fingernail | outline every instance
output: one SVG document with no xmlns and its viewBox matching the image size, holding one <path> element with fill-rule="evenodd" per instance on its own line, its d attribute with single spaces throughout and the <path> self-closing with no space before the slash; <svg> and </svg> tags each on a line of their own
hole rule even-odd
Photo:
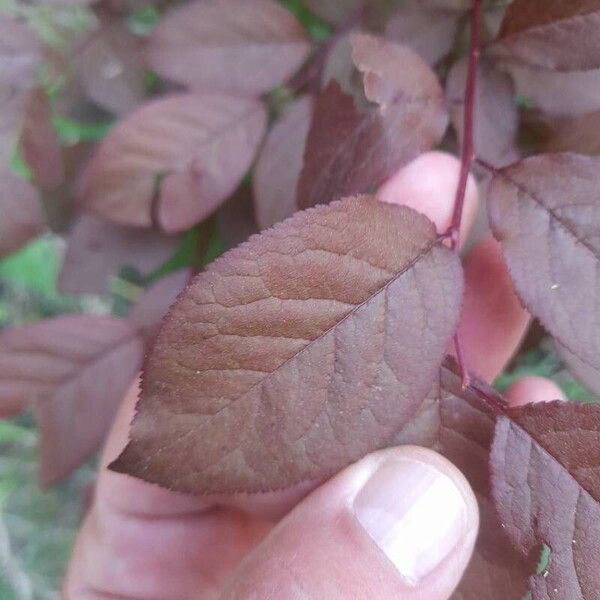
<svg viewBox="0 0 600 600">
<path fill-rule="evenodd" d="M 382 463 L 367 481 L 354 500 L 354 511 L 359 522 L 409 584 L 415 585 L 438 566 L 452 551 L 465 533 L 467 528 L 467 507 L 462 494 L 449 477 L 431 465 L 408 459 L 392 459 Z"/>
</svg>

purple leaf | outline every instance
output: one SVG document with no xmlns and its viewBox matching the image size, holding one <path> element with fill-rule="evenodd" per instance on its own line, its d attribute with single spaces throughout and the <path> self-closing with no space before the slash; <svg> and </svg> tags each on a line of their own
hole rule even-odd
<svg viewBox="0 0 600 600">
<path fill-rule="evenodd" d="M 600 285 L 597 275 L 600 264 L 600 159 L 573 154 L 554 154 L 532 157 L 496 172 L 489 187 L 488 202 L 490 220 L 495 236 L 499 240 L 517 291 L 525 305 L 554 337 L 571 352 L 594 369 L 600 369 L 600 327 L 597 320 Z"/>
<path fill-rule="evenodd" d="M 344 24 L 352 14 L 357 12 L 361 7 L 363 0 L 304 0 L 304 4 L 316 15 L 323 20 L 336 25 Z"/>
<path fill-rule="evenodd" d="M 600 370 L 593 366 L 581 360 L 564 346 L 557 342 L 556 345 L 557 352 L 560 357 L 566 364 L 573 376 L 591 391 L 600 396 Z"/>
<path fill-rule="evenodd" d="M 151 341 L 155 338 L 162 320 L 167 311 L 187 284 L 191 272 L 187 269 L 182 269 L 166 276 L 151 285 L 148 289 L 143 291 L 137 299 L 135 304 L 128 315 L 129 322 L 136 328 L 143 333 L 145 339 Z"/>
<path fill-rule="evenodd" d="M 507 8 L 498 37 L 500 48 L 507 53 L 509 57 L 531 67 L 563 71 L 580 71 L 600 68 L 600 46 L 595 42 L 600 28 L 600 0 L 515 0 Z"/>
<path fill-rule="evenodd" d="M 344 195 L 365 191 L 380 184 L 403 164 L 440 141 L 447 127 L 447 114 L 442 90 L 434 73 L 420 57 L 408 48 L 367 35 L 355 35 L 353 42 L 353 60 L 358 70 L 363 74 L 366 108 L 359 111 L 352 97 L 344 93 L 336 82 L 332 81 L 317 98 L 304 156 L 305 162 L 298 186 L 298 205 L 303 208 L 329 202 Z"/>
<path fill-rule="evenodd" d="M 534 69 L 513 65 L 507 65 L 506 67 L 512 76 L 518 93 L 528 99 L 533 105 L 550 114 L 566 116 L 576 115 L 600 109 L 600 69 L 592 71 L 575 71 L 566 73 L 540 69 Z"/>
<path fill-rule="evenodd" d="M 296 191 L 304 160 L 304 152 L 312 115 L 314 100 L 312 96 L 305 96 L 298 99 L 287 108 L 270 132 L 262 149 L 254 170 L 253 183 L 256 217 L 258 225 L 262 229 L 272 226 L 290 216 L 297 210 Z"/>
<path fill-rule="evenodd" d="M 409 0 L 401 5 L 387 22 L 385 29 L 386 37 L 396 42 L 407 45 L 420 55 L 428 64 L 435 64 L 452 50 L 458 29 L 459 20 L 462 15 L 462 11 L 450 10 L 429 5 L 421 0 Z"/>
<path fill-rule="evenodd" d="M 41 233 L 44 228 L 45 220 L 39 199 L 37 190 L 33 186 L 10 171 L 6 167 L 0 169 L 0 256 L 16 251 L 31 239 Z"/>
<path fill-rule="evenodd" d="M 30 95 L 26 111 L 21 140 L 21 148 L 24 160 L 31 169 L 35 183 L 43 188 L 54 188 L 61 184 L 65 176 L 65 168 L 63 162 L 62 150 L 52 122 L 52 110 L 47 96 L 43 90 L 33 90 Z"/>
<path fill-rule="evenodd" d="M 583 154 L 597 155 L 600 154 L 600 137 L 598 133 L 600 130 L 600 109 L 580 116 L 553 120 L 549 125 L 550 130 L 544 143 L 544 150 L 548 152 L 564 152 L 568 151 Z"/>
<path fill-rule="evenodd" d="M 254 207 L 254 200 L 251 187 L 243 184 L 236 192 L 219 210 L 217 215 L 218 233 L 220 241 L 224 244 L 225 248 L 229 249 L 238 245 L 245 241 L 252 235 L 259 231 L 256 221 Z"/>
<path fill-rule="evenodd" d="M 141 397 L 128 446 L 111 467 L 176 490 L 200 493 L 267 490 L 287 486 L 304 479 L 326 475 L 390 441 L 398 429 L 411 419 L 430 389 L 458 318 L 462 293 L 461 263 L 438 240 L 433 224 L 415 211 L 361 196 L 300 213 L 257 236 L 213 262 L 180 297 L 165 320 L 145 368 Z"/>
<path fill-rule="evenodd" d="M 474 137 L 476 156 L 496 166 L 503 166 L 513 162 L 518 158 L 516 139 L 519 122 L 514 87 L 510 76 L 497 70 L 492 63 L 482 59 L 479 64 L 477 79 L 477 92 L 475 100 Z M 451 68 L 446 81 L 446 94 L 451 120 L 460 140 L 463 138 L 464 92 L 466 87 L 468 59 L 464 58 L 456 62 Z"/>
<path fill-rule="evenodd" d="M 263 136 L 266 124 L 265 108 L 258 100 L 217 94 L 180 94 L 148 103 L 119 123 L 103 142 L 91 163 L 84 179 L 81 197 L 86 208 L 104 218 L 125 225 L 149 227 L 152 223 L 153 203 L 157 202 L 156 217 L 164 230 L 173 233 L 184 230 L 208 217 L 236 188 L 252 161 Z"/>
<path fill-rule="evenodd" d="M 491 460 L 494 499 L 505 531 L 517 549 L 525 556 L 545 544 L 550 548 L 549 562 L 545 571 L 530 578 L 530 588 L 534 600 L 552 598 L 559 600 L 594 599 L 599 598 L 598 577 L 600 570 L 599 542 L 600 538 L 600 463 L 598 450 L 600 441 L 600 405 L 553 402 L 530 405 L 510 411 L 508 417 L 501 417 L 497 424 Z"/>
<path fill-rule="evenodd" d="M 278 4 L 269 0 L 200 0 L 175 8 L 163 18 L 151 36 L 147 52 L 148 65 L 164 77 L 196 89 L 251 94 L 258 94 L 272 89 L 290 77 L 307 57 L 310 47 L 306 32 L 291 13 Z"/>
<path fill-rule="evenodd" d="M 72 315 L 38 322 L 2 332 L 0 336 L 0 413 L 7 407 L 24 407 L 32 403 L 35 407 L 40 427 L 40 482 L 45 487 L 61 481 L 99 448 L 109 428 L 117 408 L 140 367 L 144 346 L 136 332 L 126 321 L 112 317 Z"/>
<path fill-rule="evenodd" d="M 91 33 L 92 39 L 87 44 L 84 40 L 84 49 L 77 59 L 76 64 L 77 75 L 84 91 L 90 100 L 111 113 L 124 114 L 134 109 L 144 99 L 145 87 L 143 65 L 140 40 L 126 29 L 117 24 Z"/>
<path fill-rule="evenodd" d="M 120 268 L 124 266 L 132 266 L 146 276 L 160 266 L 168 257 L 174 253 L 180 241 L 179 237 L 169 236 L 156 231 L 125 227 L 102 221 L 89 216 L 82 216 L 74 225 L 67 239 L 68 243 L 63 265 L 59 277 L 59 289 L 64 293 L 75 293 L 105 294 L 109 291 L 110 278 L 117 275 Z"/>
</svg>

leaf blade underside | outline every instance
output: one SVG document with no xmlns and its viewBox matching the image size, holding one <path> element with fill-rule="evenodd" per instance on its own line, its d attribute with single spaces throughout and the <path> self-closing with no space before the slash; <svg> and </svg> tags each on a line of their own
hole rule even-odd
<svg viewBox="0 0 600 600">
<path fill-rule="evenodd" d="M 503 49 L 508 50 L 509 56 L 531 67 L 561 71 L 580 71 L 600 68 L 600 50 L 596 41 L 600 20 L 600 0 L 571 0 L 567 2 L 560 0 L 515 0 L 506 11 L 497 40 Z"/>
<path fill-rule="evenodd" d="M 534 156 L 495 172 L 488 193 L 490 223 L 496 237 L 500 242 L 512 278 L 519 296 L 527 308 L 562 345 L 579 359 L 597 371 L 600 367 L 600 327 L 596 319 L 600 297 L 600 281 L 597 276 L 600 266 L 600 193 L 596 182 L 600 159 L 576 154 L 563 153 Z"/>
<path fill-rule="evenodd" d="M 525 556 L 544 543 L 550 548 L 550 561 L 545 571 L 530 578 L 529 584 L 534 600 L 550 598 L 561 600 L 597 600 L 600 596 L 598 577 L 600 569 L 600 473 L 598 449 L 600 445 L 600 405 L 552 402 L 532 405 L 510 411 L 498 421 L 491 456 L 491 464 L 494 500 L 505 530 L 518 550 Z"/>
<path fill-rule="evenodd" d="M 431 387 L 457 320 L 462 294 L 462 275 L 458 260 L 438 243 L 433 224 L 413 210 L 384 204 L 370 197 L 348 199 L 298 214 L 218 259 L 190 286 L 168 314 L 145 368 L 141 396 L 128 447 L 110 467 L 180 491 L 207 493 L 268 490 L 328 474 L 388 442 L 403 423 L 409 420 Z"/>
<path fill-rule="evenodd" d="M 354 98 L 343 90 L 337 81 L 331 81 L 316 99 L 313 117 L 304 152 L 304 164 L 298 184 L 298 206 L 302 209 L 328 202 L 350 194 L 364 193 L 379 185 L 401 166 L 438 143 L 446 131 L 448 120 L 443 91 L 435 74 L 422 58 L 409 48 L 373 36 L 361 34 L 352 37 L 352 61 L 362 75 L 364 88 L 363 109 L 359 109 Z"/>
<path fill-rule="evenodd" d="M 103 218 L 123 225 L 151 227 L 154 215 L 166 233 L 175 233 L 186 229 L 213 213 L 236 188 L 250 165 L 261 141 L 266 125 L 266 116 L 263 104 L 257 99 L 210 93 L 186 93 L 173 95 L 147 103 L 125 119 L 105 138 L 86 171 L 80 195 L 85 208 Z M 154 212 L 155 195 L 158 206 Z"/>
</svg>

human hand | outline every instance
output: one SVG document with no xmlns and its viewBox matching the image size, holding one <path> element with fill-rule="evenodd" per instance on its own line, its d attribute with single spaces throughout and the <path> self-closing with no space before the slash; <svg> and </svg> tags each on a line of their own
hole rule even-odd
<svg viewBox="0 0 600 600">
<path fill-rule="evenodd" d="M 120 453 L 125 444 L 137 394 L 135 385 L 127 396 L 116 419 L 106 447 L 92 505 L 80 531 L 64 585 L 64 597 L 70 600 L 131 599 L 141 600 L 326 598 L 415 599 L 441 600 L 449 598 L 468 563 L 477 534 L 478 516 L 475 498 L 462 474 L 447 460 L 429 450 L 413 447 L 392 448 L 372 454 L 325 482 L 308 482 L 279 492 L 225 497 L 194 497 L 171 492 L 133 478 L 108 471 L 105 466 Z M 471 252 L 465 263 L 467 287 L 461 331 L 468 368 L 490 380 L 502 369 L 523 335 L 529 318 L 515 298 L 496 243 L 485 237 Z M 419 208 L 433 220 L 440 231 L 444 231 L 450 219 L 458 171 L 457 160 L 439 153 L 428 153 L 404 169 L 379 190 L 383 199 Z M 509 400 L 515 403 L 561 396 L 549 381 L 530 379 L 509 391 Z M 467 230 L 475 214 L 477 189 L 471 184 L 466 201 L 464 223 Z"/>
</svg>

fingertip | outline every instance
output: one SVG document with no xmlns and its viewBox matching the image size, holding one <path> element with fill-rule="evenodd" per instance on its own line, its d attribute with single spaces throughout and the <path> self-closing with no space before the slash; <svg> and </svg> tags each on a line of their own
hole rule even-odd
<svg viewBox="0 0 600 600">
<path fill-rule="evenodd" d="M 450 226 L 454 207 L 455 197 L 460 175 L 460 161 L 452 155 L 438 151 L 433 151 L 422 154 L 393 175 L 382 185 L 377 194 L 381 200 L 389 203 L 408 206 L 426 215 L 436 226 L 438 233 L 444 233 Z M 478 188 L 473 176 L 469 175 L 466 192 L 461 227 L 461 239 L 465 239 L 475 219 L 478 207 Z"/>
<path fill-rule="evenodd" d="M 567 399 L 561 388 L 554 382 L 547 378 L 536 376 L 528 376 L 519 379 L 509 386 L 505 394 L 505 397 L 511 407 L 518 407 L 533 403 L 546 402 L 555 400 L 566 401 Z"/>
<path fill-rule="evenodd" d="M 461 321 L 459 330 L 468 368 L 486 380 L 491 382 L 504 368 L 515 352 L 525 333 L 530 322 L 530 315 L 522 306 L 516 294 L 498 242 L 489 234 L 475 245 L 465 260 L 465 294 Z"/>
</svg>

